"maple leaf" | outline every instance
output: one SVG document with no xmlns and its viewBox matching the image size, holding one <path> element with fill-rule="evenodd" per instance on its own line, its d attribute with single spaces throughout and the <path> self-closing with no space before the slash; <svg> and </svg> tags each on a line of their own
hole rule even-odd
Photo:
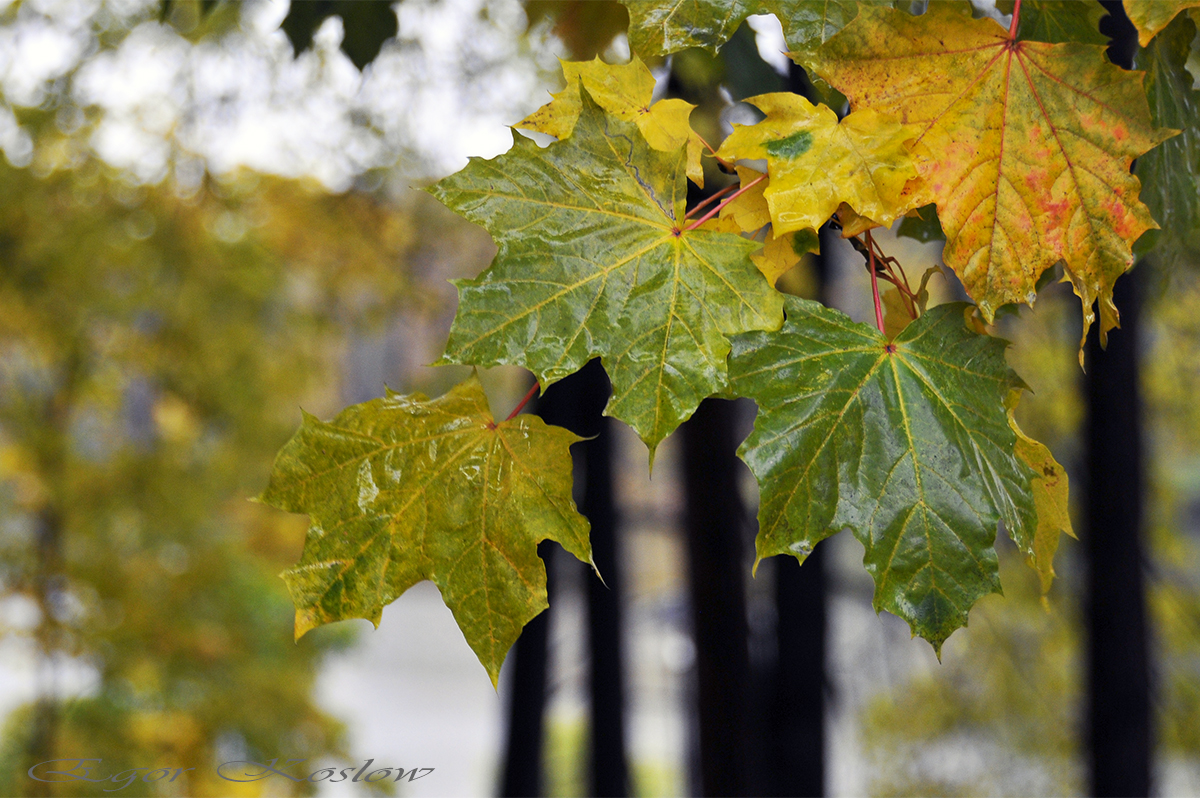
<svg viewBox="0 0 1200 798">
<path fill-rule="evenodd" d="M 858 3 L 853 0 L 623 0 L 628 9 L 630 18 L 629 37 L 633 48 L 644 55 L 666 55 L 691 47 L 701 47 L 714 54 L 729 39 L 748 16 L 758 14 L 773 14 L 781 21 L 787 46 L 793 51 L 805 51 L 819 45 L 847 24 L 857 13 Z"/>
<path fill-rule="evenodd" d="M 902 617 L 937 649 L 956 628 L 966 625 L 968 610 L 979 597 L 1000 590 L 994 539 L 1000 520 L 1010 530 L 1024 530 L 1037 523 L 1030 484 L 1036 473 L 1013 454 L 1017 438 L 1006 417 L 1005 400 L 1011 390 L 1025 387 L 1004 360 L 1005 342 L 967 329 L 962 303 L 937 306 L 909 325 L 890 344 L 879 331 L 813 302 L 787 297 L 785 326 L 775 333 L 752 333 L 735 337 L 731 361 L 731 387 L 738 395 L 753 398 L 759 407 L 753 431 L 738 451 L 760 486 L 758 558 L 790 553 L 802 561 L 819 541 L 848 526 L 865 548 L 864 564 L 876 584 L 874 606 Z"/>
<path fill-rule="evenodd" d="M 719 222 L 714 229 L 754 234 L 763 227 L 771 223 L 770 209 L 764 193 L 769 184 L 767 176 L 760 172 L 742 165 L 734 165 L 741 186 L 746 189 L 724 204 L 719 213 Z"/>
<path fill-rule="evenodd" d="M 957 3 L 938 4 L 921 17 L 865 5 L 857 19 L 824 45 L 816 56 L 816 69 L 856 107 L 876 108 L 919 128 L 923 153 L 917 153 L 918 168 L 933 194 L 947 239 L 944 261 L 955 270 L 989 323 L 1000 305 L 1034 301 L 1038 277 L 1061 260 L 1084 307 L 1084 334 L 1094 319 L 1093 304 L 1099 301 L 1102 340 L 1119 319 L 1111 298 L 1113 282 L 1132 265 L 1131 243 L 1156 224 L 1138 198 L 1139 180 L 1128 173 L 1132 160 L 1174 133 L 1153 127 L 1142 86 L 1142 73 L 1123 71 L 1106 60 L 1103 46 L 1010 41 L 1005 30 L 990 19 L 970 19 Z"/>
<path fill-rule="evenodd" d="M 1123 5 L 1130 20 L 1138 30 L 1139 45 L 1145 48 L 1157 34 L 1168 26 L 1178 13 L 1186 9 L 1200 7 L 1200 0 L 1124 0 Z"/>
<path fill-rule="evenodd" d="M 796 230 L 820 228 L 843 202 L 878 225 L 890 226 L 896 218 L 931 201 L 920 181 L 910 145 L 919 132 L 871 109 L 855 112 L 839 121 L 836 113 L 824 105 L 816 106 L 797 94 L 772 92 L 745 100 L 765 113 L 766 118 L 754 125 L 737 125 L 718 150 L 718 157 L 727 160 L 766 159 L 770 181 L 764 193 L 776 235 Z"/>
<path fill-rule="evenodd" d="M 1135 55 L 1135 65 L 1146 69 L 1146 89 L 1155 124 L 1182 129 L 1181 133 L 1138 159 L 1134 172 L 1144 183 L 1142 197 L 1161 226 L 1161 230 L 1146 234 L 1134 248 L 1139 255 L 1152 252 L 1159 266 L 1167 272 L 1189 267 L 1200 261 L 1200 93 L 1194 88 L 1193 77 L 1187 72 L 1185 62 L 1197 27 L 1192 20 L 1182 16 Z"/>
<path fill-rule="evenodd" d="M 893 339 L 914 320 L 913 312 L 905 298 L 896 287 L 887 287 L 881 291 L 881 304 L 884 321 L 884 336 L 889 340 Z"/>
<path fill-rule="evenodd" d="M 489 230 L 499 249 L 493 264 L 477 279 L 458 281 L 459 305 L 442 363 L 523 365 L 535 373 L 543 388 L 581 368 L 591 358 L 600 356 L 614 386 L 606 412 L 631 425 L 648 445 L 652 459 L 657 444 L 695 410 L 701 400 L 724 389 L 727 379 L 728 335 L 753 329 L 776 329 L 782 322 L 782 299 L 747 257 L 761 245 L 736 235 L 699 229 L 682 231 L 686 190 L 684 149 L 665 154 L 650 147 L 635 126 L 605 114 L 584 90 L 580 117 L 570 137 L 543 148 L 520 136 L 511 151 L 492 160 L 473 159 L 465 169 L 437 183 L 429 190 L 448 207 Z"/>
<path fill-rule="evenodd" d="M 695 106 L 682 100 L 673 98 L 652 102 L 656 82 L 652 73 L 637 56 L 633 55 L 629 63 L 622 65 L 610 65 L 598 58 L 585 62 L 560 61 L 567 86 L 561 91 L 552 95 L 553 100 L 518 123 L 515 127 L 541 132 L 562 140 L 569 136 L 577 121 L 582 107 L 580 84 L 602 109 L 621 120 L 635 123 L 652 148 L 669 152 L 686 145 L 688 153 L 687 176 L 703 188 L 703 170 L 701 162 L 702 140 L 690 129 L 689 118 Z"/>
<path fill-rule="evenodd" d="M 815 254 L 819 252 L 819 240 L 816 232 L 811 230 L 800 230 L 776 236 L 773 231 L 768 233 L 761 251 L 751 254 L 750 258 L 771 285 L 775 285 L 782 276 L 798 265 L 805 254 Z"/>
<path fill-rule="evenodd" d="M 1024 0 L 1021 8 L 1017 34 L 1020 40 L 1053 43 L 1074 42 L 1107 45 L 1109 40 L 1099 30 L 1099 21 L 1107 13 L 1097 0 Z M 1014 9 L 1014 0 L 1002 0 L 995 5 L 1004 14 L 1012 14 Z"/>
<path fill-rule="evenodd" d="M 1031 484 L 1038 524 L 1032 528 L 1027 524 L 1010 532 L 1014 542 L 1025 556 L 1029 565 L 1038 574 L 1042 592 L 1048 593 L 1055 575 L 1053 560 L 1062 532 L 1074 538 L 1068 503 L 1069 481 L 1065 469 L 1058 463 L 1045 445 L 1028 437 L 1019 427 L 1014 416 L 1022 391 L 1014 389 L 1006 400 L 1009 423 L 1017 438 L 1013 453 L 1031 468 L 1036 475 Z"/>
<path fill-rule="evenodd" d="M 727 232 L 754 234 L 771 224 L 770 210 L 763 193 L 769 184 L 764 173 L 739 165 L 735 167 L 741 185 L 747 188 L 722 206 L 718 217 L 705 223 L 704 228 Z M 772 229 L 767 232 L 762 250 L 750 255 L 750 259 L 759 269 L 771 285 L 775 285 L 779 278 L 797 265 L 805 254 L 815 254 L 820 250 L 816 231 L 810 229 L 778 234 Z"/>
<path fill-rule="evenodd" d="M 321 624 L 352 618 L 366 618 L 378 626 L 384 606 L 424 579 L 433 581 L 495 686 L 504 657 L 525 624 L 547 606 L 544 566 L 535 549 L 540 540 L 555 540 L 582 561 L 591 563 L 588 521 L 577 513 L 572 497 L 572 462 L 568 447 L 580 438 L 528 414 L 495 424 L 478 378 L 474 375 L 439 398 L 394 394 L 347 408 L 328 424 L 306 414 L 298 433 L 279 451 L 268 486 L 259 500 L 286 511 L 309 514 L 311 523 L 301 561 L 283 574 L 296 607 L 296 637 Z"/>
</svg>

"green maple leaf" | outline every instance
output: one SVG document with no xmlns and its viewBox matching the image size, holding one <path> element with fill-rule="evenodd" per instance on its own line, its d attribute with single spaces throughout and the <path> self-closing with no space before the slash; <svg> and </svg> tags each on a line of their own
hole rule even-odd
<svg viewBox="0 0 1200 798">
<path fill-rule="evenodd" d="M 669 54 L 691 47 L 701 47 L 715 54 L 749 15 L 774 13 L 781 22 L 788 47 L 793 51 L 806 51 L 818 46 L 852 20 L 858 11 L 858 3 L 853 0 L 624 0 L 630 15 L 629 37 L 633 48 L 644 56 Z"/>
<path fill-rule="evenodd" d="M 259 500 L 286 511 L 309 514 L 311 523 L 301 561 L 283 574 L 296 607 L 296 638 L 324 623 L 362 617 L 378 625 L 384 607 L 416 583 L 428 579 L 436 584 L 467 640 L 495 684 L 505 655 L 526 623 L 547 607 L 544 566 L 535 549 L 540 540 L 555 540 L 582 561 L 591 562 L 588 521 L 577 513 L 572 497 L 572 464 L 568 447 L 580 438 L 528 414 L 495 424 L 477 376 L 473 376 L 440 398 L 394 394 L 347 408 L 328 424 L 306 414 L 299 430 L 278 454 L 268 486 Z"/>
<path fill-rule="evenodd" d="M 492 264 L 478 279 L 458 281 L 459 305 L 442 363 L 521 365 L 533 371 L 544 388 L 600 355 L 614 387 L 606 412 L 633 426 L 653 453 L 658 443 L 694 412 L 701 400 L 725 389 L 730 333 L 778 328 L 782 321 L 782 299 L 748 258 L 761 245 L 732 234 L 705 230 L 684 231 L 686 149 L 663 152 L 650 147 L 635 125 L 606 114 L 581 87 L 582 108 L 570 136 L 545 148 L 518 137 L 512 150 L 492 160 L 473 159 L 466 168 L 431 187 L 431 192 L 451 209 L 488 229 L 500 250 Z"/>
<path fill-rule="evenodd" d="M 848 526 L 865 548 L 864 565 L 876 583 L 874 606 L 902 617 L 937 649 L 956 628 L 966 625 L 968 611 L 978 598 L 1000 589 L 994 539 L 1000 520 L 1010 531 L 1031 529 L 1038 524 L 1031 484 L 1036 472 L 1013 454 L 1018 437 L 1008 422 L 1005 403 L 1010 391 L 1024 386 L 1004 360 L 1005 342 L 967 329 L 963 303 L 932 308 L 889 343 L 877 330 L 815 303 L 788 297 L 785 326 L 777 333 L 754 333 L 736 337 L 731 358 L 732 391 L 755 400 L 759 409 L 753 431 L 738 452 L 761 486 L 757 558 L 791 553 L 802 561 L 819 541 Z"/>
<path fill-rule="evenodd" d="M 1071 42 L 1108 45 L 1108 38 L 1099 32 L 1099 21 L 1108 12 L 1095 0 L 1025 0 L 1021 8 L 1017 34 L 1020 40 L 1053 43 Z M 1014 0 L 1002 0 L 996 4 L 1001 13 L 1012 14 L 1015 5 Z"/>
</svg>

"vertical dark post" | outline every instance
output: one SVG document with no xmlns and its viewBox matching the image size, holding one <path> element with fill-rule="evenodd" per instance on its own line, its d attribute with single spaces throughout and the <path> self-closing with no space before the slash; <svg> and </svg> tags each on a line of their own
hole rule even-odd
<svg viewBox="0 0 1200 798">
<path fill-rule="evenodd" d="M 587 576 L 591 717 L 590 752 L 590 794 L 599 798 L 623 798 L 629 794 L 630 783 L 625 740 L 623 652 L 621 632 L 620 581 L 617 529 L 618 519 L 614 499 L 612 421 L 601 414 L 612 388 L 599 362 L 595 359 L 579 373 L 582 394 L 581 417 L 574 431 L 593 438 L 580 444 L 583 449 L 585 487 L 581 510 L 590 522 L 593 559 L 605 582 L 589 572 Z"/>
<path fill-rule="evenodd" d="M 1101 351 L 1094 335 L 1088 345 L 1087 497 L 1086 534 L 1081 536 L 1087 563 L 1086 602 L 1088 645 L 1088 736 L 1093 796 L 1149 796 L 1152 747 L 1148 637 L 1143 576 L 1142 523 L 1143 483 L 1141 449 L 1139 371 L 1137 361 L 1138 306 L 1136 271 L 1117 280 L 1114 296 L 1121 313 L 1122 328 L 1110 335 L 1107 351 Z"/>
<path fill-rule="evenodd" d="M 504 798 L 532 798 L 543 795 L 543 758 L 545 727 L 544 718 L 547 694 L 547 648 L 550 618 L 553 607 L 552 560 L 556 543 L 544 540 L 538 547 L 538 553 L 545 563 L 547 572 L 547 590 L 551 606 L 527 624 L 513 648 L 513 670 L 508 716 L 508 730 L 500 794 Z M 536 412 L 546 423 L 564 426 L 571 422 L 578 399 L 569 380 L 552 387 L 536 401 Z"/>
<path fill-rule="evenodd" d="M 825 546 L 817 546 L 802 566 L 792 557 L 775 557 L 778 657 L 773 689 L 771 752 L 771 796 L 824 796 L 824 760 L 825 744 L 824 723 L 826 607 Z"/>
<path fill-rule="evenodd" d="M 579 509 L 589 519 L 594 560 L 607 585 L 590 573 L 587 577 L 591 710 L 589 789 L 591 795 L 617 798 L 628 795 L 630 782 L 625 743 L 624 708 L 623 647 L 621 643 L 617 533 L 618 516 L 613 492 L 611 428 L 602 413 L 610 391 L 609 381 L 597 359 L 577 373 L 548 388 L 537 402 L 538 414 L 548 423 L 563 427 L 590 439 L 575 445 L 577 478 L 584 485 Z M 514 649 L 514 666 L 505 767 L 501 790 L 503 796 L 534 796 L 543 794 L 542 760 L 546 696 L 547 644 L 550 609 L 526 626 Z M 539 553 L 550 567 L 549 557 L 557 544 L 541 543 Z"/>
<path fill-rule="evenodd" d="M 686 508 L 685 528 L 689 565 L 693 629 L 697 652 L 700 775 L 699 793 L 705 796 L 747 795 L 750 673 L 744 582 L 743 509 L 737 493 L 737 471 L 734 403 L 725 400 L 705 399 L 692 418 L 681 427 Z"/>
<path fill-rule="evenodd" d="M 1140 384 L 1138 361 L 1139 315 L 1138 277 L 1144 265 L 1117 280 L 1113 296 L 1121 314 L 1121 328 L 1110 335 L 1106 352 L 1101 350 L 1093 333 L 1087 349 L 1087 460 L 1088 474 L 1086 532 L 1082 537 L 1087 564 L 1088 686 L 1087 712 L 1093 796 L 1145 796 L 1150 794 L 1152 745 L 1148 635 L 1143 577 L 1142 522 L 1143 485 Z M 1110 14 L 1101 25 L 1113 41 L 1108 52 L 1113 63 L 1130 68 L 1137 37 L 1119 1 L 1103 3 Z"/>
<path fill-rule="evenodd" d="M 543 794 L 543 779 L 544 715 L 546 700 L 547 647 L 550 609 L 547 609 L 527 624 L 512 651 L 513 669 L 508 717 L 508 732 L 500 794 L 505 798 L 532 798 Z M 545 540 L 538 546 L 538 554 L 546 561 L 548 580 L 547 588 L 550 593 L 551 559 L 555 544 Z"/>
</svg>

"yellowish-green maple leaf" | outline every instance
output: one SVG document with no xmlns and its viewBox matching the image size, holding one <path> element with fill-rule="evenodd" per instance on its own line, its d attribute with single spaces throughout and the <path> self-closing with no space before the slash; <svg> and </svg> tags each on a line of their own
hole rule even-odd
<svg viewBox="0 0 1200 798">
<path fill-rule="evenodd" d="M 522 365 L 534 372 L 543 388 L 577 370 L 599 355 L 614 387 L 606 413 L 632 425 L 653 453 L 658 443 L 694 412 L 700 401 L 723 390 L 727 382 L 728 335 L 754 329 L 777 329 L 782 322 L 782 299 L 747 257 L 760 245 L 733 234 L 684 227 L 686 189 L 684 148 L 666 154 L 649 146 L 635 125 L 605 114 L 583 90 L 580 116 L 570 137 L 543 148 L 519 136 L 510 152 L 491 160 L 473 159 L 464 170 L 437 183 L 429 190 L 451 209 L 488 229 L 499 248 L 493 264 L 476 279 L 459 281 L 459 305 L 442 363 Z"/>
<path fill-rule="evenodd" d="M 1102 336 L 1119 322 L 1111 297 L 1113 282 L 1132 265 L 1131 245 L 1143 232 L 1156 226 L 1145 205 L 1138 200 L 1139 180 L 1128 173 L 1131 161 L 1174 133 L 1152 125 L 1140 73 L 1124 71 L 1108 62 L 1100 45 L 1009 41 L 1007 31 L 990 19 L 970 19 L 957 3 L 935 3 L 921 16 L 864 5 L 858 18 L 825 44 L 816 56 L 816 69 L 857 108 L 870 108 L 893 115 L 919 130 L 918 168 L 934 196 L 947 243 L 943 259 L 955 270 L 989 322 L 1000 305 L 1034 301 L 1038 277 L 1061 260 L 1084 307 L 1085 332 L 1094 319 L 1093 305 L 1099 301 Z"/>
<path fill-rule="evenodd" d="M 871 109 L 858 111 L 839 121 L 835 112 L 823 105 L 814 105 L 800 95 L 774 92 L 745 100 L 765 112 L 766 118 L 754 125 L 737 125 L 721 146 L 717 156 L 729 161 L 766 159 L 770 183 L 763 193 L 776 235 L 798 230 L 819 228 L 844 203 L 880 226 L 890 226 L 897 218 L 931 201 L 921 184 L 911 146 L 919 131 Z"/>
<path fill-rule="evenodd" d="M 1123 0 L 1123 5 L 1130 20 L 1138 30 L 1139 46 L 1144 47 L 1184 9 L 1200 7 L 1200 0 Z"/>
<path fill-rule="evenodd" d="M 1011 392 L 1006 401 L 1010 426 L 1017 436 L 1014 454 L 1033 470 L 1036 475 L 1031 484 L 1038 524 L 1032 528 L 1028 525 L 1010 531 L 1015 544 L 1025 556 L 1028 563 L 1038 574 L 1043 594 L 1048 592 L 1055 576 L 1053 558 L 1057 550 L 1061 532 L 1074 537 L 1068 504 L 1069 484 L 1068 475 L 1045 445 L 1028 437 L 1018 426 L 1014 413 L 1022 392 L 1017 390 Z"/>
<path fill-rule="evenodd" d="M 853 0 L 623 0 L 629 11 L 630 20 L 629 35 L 633 49 L 644 55 L 666 55 L 691 47 L 701 47 L 714 54 L 729 39 L 748 16 L 758 14 L 775 14 L 782 24 L 786 43 L 792 51 L 805 51 L 818 46 L 854 18 L 859 4 Z"/>
<path fill-rule="evenodd" d="M 1031 483 L 1037 474 L 1013 452 L 1018 439 L 1006 416 L 1005 397 L 1024 385 L 1004 361 L 1005 342 L 970 330 L 964 320 L 965 303 L 942 305 L 927 311 L 890 342 L 877 330 L 813 302 L 787 297 L 784 328 L 774 333 L 751 333 L 735 337 L 730 367 L 732 392 L 754 399 L 759 408 L 753 431 L 738 451 L 760 486 L 758 558 L 790 553 L 803 561 L 820 541 L 848 526 L 865 548 L 864 564 L 876 584 L 874 606 L 902 617 L 937 649 L 956 628 L 966 625 L 969 608 L 982 596 L 1000 589 L 994 538 L 1001 520 L 1011 535 L 1023 534 L 1037 523 Z"/>
<path fill-rule="evenodd" d="M 361 617 L 378 624 L 384 607 L 423 579 L 435 582 L 469 644 L 496 684 L 504 657 L 526 623 L 547 607 L 544 566 L 535 549 L 540 540 L 555 540 L 582 561 L 591 563 L 588 521 L 577 513 L 572 497 L 572 462 L 568 447 L 580 438 L 527 414 L 496 424 L 478 379 L 474 375 L 440 398 L 394 394 L 347 408 L 329 423 L 306 414 L 298 432 L 280 451 L 261 501 L 287 511 L 310 515 L 310 526 L 301 561 L 282 575 L 296 604 L 296 638 L 320 624 Z"/>
<path fill-rule="evenodd" d="M 687 176 L 703 188 L 703 170 L 701 162 L 703 142 L 689 126 L 689 117 L 695 106 L 682 100 L 672 98 L 653 102 L 654 76 L 636 54 L 627 65 L 610 65 L 598 58 L 583 62 L 560 61 L 567 86 L 553 96 L 553 100 L 518 123 L 515 127 L 542 132 L 561 140 L 570 135 L 578 119 L 582 105 L 580 85 L 584 87 L 597 105 L 613 116 L 627 122 L 634 122 L 652 148 L 667 152 L 686 146 L 688 155 Z"/>
</svg>

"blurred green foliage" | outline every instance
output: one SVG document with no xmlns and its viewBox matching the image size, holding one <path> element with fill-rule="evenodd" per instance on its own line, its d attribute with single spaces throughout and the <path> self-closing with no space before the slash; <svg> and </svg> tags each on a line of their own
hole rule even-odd
<svg viewBox="0 0 1200 798">
<path fill-rule="evenodd" d="M 75 170 L 54 169 L 55 151 L 85 146 L 51 131 L 40 136 L 34 170 L 0 166 L 0 597 L 8 610 L 23 603 L 32 622 L 0 633 L 26 640 L 44 673 L 62 656 L 91 666 L 96 686 L 75 699 L 46 696 L 10 716 L 0 739 L 0 795 L 27 795 L 52 786 L 55 795 L 96 795 L 89 782 L 37 786 L 25 774 L 33 763 L 59 757 L 103 757 L 102 773 L 137 767 L 196 768 L 171 787 L 180 795 L 229 795 L 234 785 L 214 775 L 221 757 L 267 760 L 275 756 L 316 761 L 346 757 L 344 728 L 314 705 L 311 693 L 320 658 L 351 640 L 347 629 L 326 630 L 292 642 L 292 607 L 278 573 L 297 559 L 305 522 L 247 501 L 263 487 L 274 453 L 295 429 L 299 403 L 319 411 L 335 404 L 336 365 L 346 333 L 394 311 L 407 286 L 404 266 L 415 241 L 410 217 L 366 195 L 330 196 L 317 186 L 252 175 L 183 192 L 174 185 L 134 186 L 89 157 Z M 238 786 L 238 794 L 313 788 L 277 779 Z M 135 782 L 120 794 L 156 794 L 154 786 Z"/>
</svg>

